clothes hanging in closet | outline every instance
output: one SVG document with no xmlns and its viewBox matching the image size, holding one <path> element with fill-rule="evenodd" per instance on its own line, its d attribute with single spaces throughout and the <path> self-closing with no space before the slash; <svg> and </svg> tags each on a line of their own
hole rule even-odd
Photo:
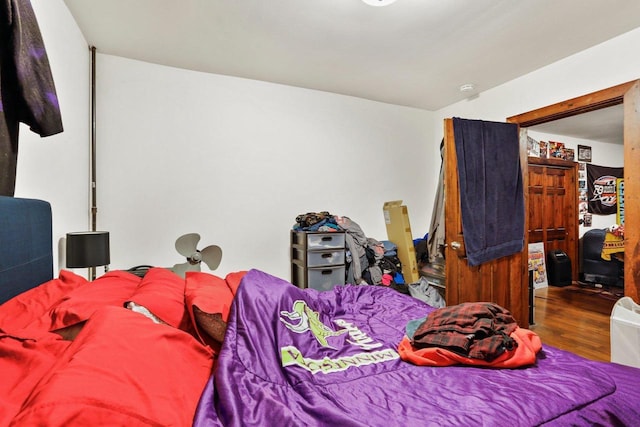
<svg viewBox="0 0 640 427">
<path fill-rule="evenodd" d="M 435 199 L 431 219 L 430 227 L 428 237 L 428 251 L 430 263 L 443 263 L 445 239 L 445 220 L 444 197 L 444 164 L 442 160 L 444 151 L 444 138 L 440 145 L 441 164 Z"/>
</svg>

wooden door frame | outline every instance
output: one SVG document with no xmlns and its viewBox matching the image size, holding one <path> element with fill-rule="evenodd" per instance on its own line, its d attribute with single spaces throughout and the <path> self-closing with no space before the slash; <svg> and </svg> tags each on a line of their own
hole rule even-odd
<svg viewBox="0 0 640 427">
<path fill-rule="evenodd" d="M 624 149 L 625 209 L 625 233 L 624 244 L 625 252 L 624 275 L 624 294 L 631 297 L 635 302 L 639 303 L 640 287 L 640 248 L 637 243 L 640 236 L 640 174 L 634 171 L 640 163 L 640 80 L 635 80 L 615 86 L 507 118 L 507 122 L 516 123 L 523 128 L 617 105 L 623 104 L 624 110 Z M 526 156 L 526 148 L 521 145 L 521 152 L 523 169 L 527 167 Z M 528 187 L 528 175 L 527 170 L 523 170 L 524 185 Z M 525 209 L 528 209 L 528 198 L 525 194 Z"/>
</svg>

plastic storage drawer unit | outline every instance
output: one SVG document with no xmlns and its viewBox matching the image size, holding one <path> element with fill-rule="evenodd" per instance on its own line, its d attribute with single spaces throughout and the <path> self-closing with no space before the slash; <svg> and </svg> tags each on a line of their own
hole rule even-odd
<svg viewBox="0 0 640 427">
<path fill-rule="evenodd" d="M 344 264 L 345 260 L 345 254 L 344 250 L 320 251 L 315 252 L 311 251 L 307 252 L 307 267 L 316 267 L 336 265 L 340 265 Z"/>
<path fill-rule="evenodd" d="M 335 284 L 345 284 L 345 236 L 343 232 L 313 232 L 291 231 L 291 282 L 301 288 L 311 288 L 319 290 L 331 290 Z"/>
<path fill-rule="evenodd" d="M 345 265 L 340 266 L 320 267 L 321 268 L 315 267 L 304 269 L 300 268 L 296 269 L 297 278 L 295 276 L 295 282 L 305 284 L 300 287 L 306 287 L 322 291 L 327 290 L 331 290 L 337 284 L 344 284 L 345 280 Z"/>
</svg>

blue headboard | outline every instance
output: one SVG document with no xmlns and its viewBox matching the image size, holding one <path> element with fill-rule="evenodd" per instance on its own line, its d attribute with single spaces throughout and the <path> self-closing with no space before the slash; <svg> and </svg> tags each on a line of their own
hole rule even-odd
<svg viewBox="0 0 640 427">
<path fill-rule="evenodd" d="M 0 304 L 10 298 L 53 278 L 52 216 L 50 203 L 40 200 L 0 196 Z"/>
</svg>

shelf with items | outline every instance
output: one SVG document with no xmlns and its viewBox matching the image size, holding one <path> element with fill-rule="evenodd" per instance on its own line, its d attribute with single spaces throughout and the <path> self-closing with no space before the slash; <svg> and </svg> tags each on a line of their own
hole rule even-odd
<svg viewBox="0 0 640 427">
<path fill-rule="evenodd" d="M 577 162 L 570 160 L 566 160 L 558 158 L 544 158 L 528 156 L 528 163 L 531 164 L 545 166 L 557 166 L 564 167 L 571 166 Z"/>
</svg>

